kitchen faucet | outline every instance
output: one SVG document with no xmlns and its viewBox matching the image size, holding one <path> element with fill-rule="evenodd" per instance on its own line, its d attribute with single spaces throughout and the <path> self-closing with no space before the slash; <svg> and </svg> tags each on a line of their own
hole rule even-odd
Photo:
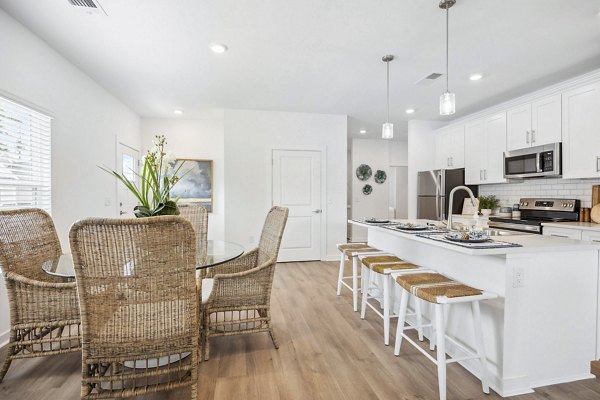
<svg viewBox="0 0 600 400">
<path fill-rule="evenodd" d="M 453 203 L 453 199 L 454 193 L 458 190 L 464 190 L 469 194 L 471 201 L 472 204 L 475 208 L 477 205 L 477 200 L 474 195 L 471 189 L 466 186 L 455 186 L 451 191 L 449 195 L 449 203 L 447 223 L 447 229 L 451 230 L 452 228 L 452 217 Z"/>
</svg>

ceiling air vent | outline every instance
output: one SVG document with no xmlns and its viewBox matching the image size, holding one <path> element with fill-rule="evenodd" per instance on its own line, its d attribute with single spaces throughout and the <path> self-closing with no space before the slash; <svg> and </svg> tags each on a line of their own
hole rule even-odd
<svg viewBox="0 0 600 400">
<path fill-rule="evenodd" d="M 94 14 L 107 15 L 102 7 L 97 0 L 68 0 L 69 4 L 75 7 L 76 10 L 90 14 Z"/>
<path fill-rule="evenodd" d="M 430 85 L 439 78 L 443 76 L 443 74 L 441 73 L 430 73 L 428 75 L 416 82 L 416 85 L 424 86 L 428 86 Z"/>
</svg>

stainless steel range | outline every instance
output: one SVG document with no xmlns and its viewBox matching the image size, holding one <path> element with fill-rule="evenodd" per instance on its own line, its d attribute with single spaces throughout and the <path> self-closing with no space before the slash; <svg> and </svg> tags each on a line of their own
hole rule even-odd
<svg viewBox="0 0 600 400">
<path fill-rule="evenodd" d="M 489 227 L 524 232 L 542 234 L 542 222 L 554 222 L 577 221 L 579 217 L 580 201 L 575 199 L 524 198 L 521 198 L 519 206 L 521 215 L 518 219 L 494 217 L 490 217 L 489 222 Z"/>
</svg>

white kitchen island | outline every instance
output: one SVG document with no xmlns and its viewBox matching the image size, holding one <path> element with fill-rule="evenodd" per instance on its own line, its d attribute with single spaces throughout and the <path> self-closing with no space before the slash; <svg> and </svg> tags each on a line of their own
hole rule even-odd
<svg viewBox="0 0 600 400">
<path fill-rule="evenodd" d="M 368 245 L 394 254 L 408 261 L 437 271 L 471 286 L 498 294 L 498 299 L 481 302 L 483 327 L 491 386 L 501 397 L 529 393 L 536 387 L 594 377 L 590 372 L 590 362 L 600 358 L 598 351 L 600 343 L 597 313 L 599 301 L 599 264 L 600 244 L 538 235 L 519 235 L 500 237 L 493 239 L 522 245 L 522 247 L 483 249 L 473 249 L 436 241 L 374 225 L 351 221 L 349 222 L 368 228 Z M 447 322 L 447 333 L 473 348 L 473 332 L 470 308 L 461 304 L 450 307 Z M 479 364 L 475 359 L 460 363 L 475 375 L 479 376 Z M 460 350 L 448 341 L 447 352 L 454 357 L 461 356 Z M 409 222 L 426 222 L 420 219 Z"/>
</svg>

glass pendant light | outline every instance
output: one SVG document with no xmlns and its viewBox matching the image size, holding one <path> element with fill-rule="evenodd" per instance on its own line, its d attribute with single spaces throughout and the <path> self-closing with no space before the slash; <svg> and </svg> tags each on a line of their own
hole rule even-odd
<svg viewBox="0 0 600 400">
<path fill-rule="evenodd" d="M 455 100 L 455 94 L 449 91 L 448 76 L 449 67 L 448 69 L 449 49 L 449 10 L 456 2 L 456 0 L 440 0 L 439 7 L 446 10 L 446 90 L 440 97 L 440 115 L 451 115 L 455 113 L 455 109 L 456 105 Z"/>
<path fill-rule="evenodd" d="M 386 55 L 382 57 L 382 61 L 386 62 L 387 72 L 387 115 L 386 122 L 382 126 L 382 139 L 393 139 L 393 124 L 389 122 L 389 62 L 394 59 L 394 55 Z"/>
</svg>

